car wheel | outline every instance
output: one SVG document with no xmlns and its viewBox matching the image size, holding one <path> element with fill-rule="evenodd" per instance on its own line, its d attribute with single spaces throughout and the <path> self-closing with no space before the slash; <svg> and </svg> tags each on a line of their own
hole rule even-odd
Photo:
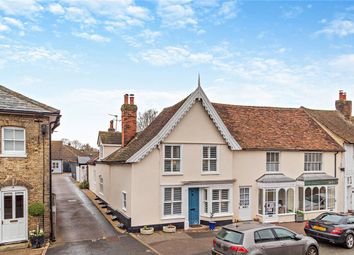
<svg viewBox="0 0 354 255">
<path fill-rule="evenodd" d="M 310 246 L 307 250 L 306 255 L 318 255 L 318 251 L 316 247 L 314 246 Z"/>
<path fill-rule="evenodd" d="M 353 234 L 348 234 L 346 237 L 345 243 L 345 247 L 349 249 L 352 249 L 354 245 L 354 238 Z"/>
</svg>

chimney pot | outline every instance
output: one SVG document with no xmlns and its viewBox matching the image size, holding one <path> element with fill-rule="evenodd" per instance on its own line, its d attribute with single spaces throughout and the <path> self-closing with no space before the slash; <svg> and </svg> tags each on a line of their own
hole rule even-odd
<svg viewBox="0 0 354 255">
<path fill-rule="evenodd" d="M 128 104 L 128 94 L 125 94 L 124 97 L 124 104 Z"/>
<path fill-rule="evenodd" d="M 113 124 L 114 121 L 112 120 L 111 119 L 110 124 L 108 131 L 113 131 L 114 133 L 115 130 Z"/>
<path fill-rule="evenodd" d="M 130 94 L 130 105 L 134 105 L 134 94 Z"/>
</svg>

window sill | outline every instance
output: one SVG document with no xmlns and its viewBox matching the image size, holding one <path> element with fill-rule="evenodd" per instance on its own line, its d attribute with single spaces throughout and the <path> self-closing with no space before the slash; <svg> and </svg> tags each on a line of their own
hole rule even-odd
<svg viewBox="0 0 354 255">
<path fill-rule="evenodd" d="M 218 172 L 214 172 L 207 171 L 203 172 L 202 171 L 201 175 L 220 175 L 220 172 L 216 171 Z"/>
<path fill-rule="evenodd" d="M 164 216 L 160 219 L 162 220 L 166 220 L 179 219 L 183 219 L 184 221 L 185 217 L 181 215 L 175 215 L 173 216 Z"/>
<path fill-rule="evenodd" d="M 217 218 L 228 217 L 232 217 L 235 215 L 232 213 L 217 213 L 219 214 L 214 214 L 212 218 Z M 202 217 L 211 218 L 210 214 L 201 214 Z"/>
<path fill-rule="evenodd" d="M 27 156 L 27 154 L 0 154 L 0 157 L 4 158 L 8 157 L 9 158 L 26 158 Z"/>
<path fill-rule="evenodd" d="M 165 172 L 161 175 L 164 176 L 181 176 L 184 174 L 181 172 L 173 172 L 171 173 Z"/>
</svg>

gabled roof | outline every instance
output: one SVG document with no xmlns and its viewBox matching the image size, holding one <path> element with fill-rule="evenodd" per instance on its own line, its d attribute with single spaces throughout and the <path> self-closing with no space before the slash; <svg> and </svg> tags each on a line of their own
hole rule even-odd
<svg viewBox="0 0 354 255">
<path fill-rule="evenodd" d="M 121 132 L 115 131 L 99 131 L 98 137 L 98 141 L 99 141 L 103 144 L 117 145 L 121 145 L 122 138 L 121 137 Z"/>
<path fill-rule="evenodd" d="M 345 119 L 344 115 L 339 112 L 335 110 L 316 110 L 305 108 L 304 108 L 312 117 L 331 131 L 336 135 L 343 139 L 348 143 L 354 143 L 354 124 L 350 121 Z"/>
<path fill-rule="evenodd" d="M 32 113 L 30 114 L 37 113 L 58 114 L 61 112 L 56 109 L 44 104 L 34 100 L 0 85 L 0 112 L 11 112 Z"/>
<path fill-rule="evenodd" d="M 161 142 L 164 138 L 168 136 L 173 129 L 197 101 L 201 102 L 211 119 L 227 143 L 231 150 L 285 150 L 308 151 L 343 151 L 343 147 L 341 146 L 309 116 L 303 108 L 288 108 L 266 107 L 244 106 L 214 103 L 210 103 L 203 90 L 199 86 L 194 92 L 178 103 L 163 110 L 147 128 L 135 137 L 124 147 L 116 151 L 101 161 L 106 162 L 111 162 L 132 163 L 140 161 L 143 158 Z"/>
<path fill-rule="evenodd" d="M 256 106 L 245 106 L 213 103 L 214 108 L 222 119 L 232 135 L 239 143 L 244 150 L 289 150 L 312 151 L 341 151 L 344 149 L 329 135 L 301 108 L 260 107 Z"/>
<path fill-rule="evenodd" d="M 189 111 L 196 101 L 200 101 L 222 136 L 232 150 L 240 150 L 241 148 L 224 124 L 200 86 L 191 94 L 183 100 L 171 107 L 164 109 L 147 128 L 140 133 L 130 142 L 124 147 L 118 150 L 107 157 L 102 161 L 111 162 L 124 162 L 131 163 L 140 161 L 143 158 L 151 151 L 165 138 L 171 133 L 174 128 L 185 115 Z"/>
<path fill-rule="evenodd" d="M 78 162 L 78 156 L 83 157 L 87 156 L 85 153 L 72 147 L 68 145 L 63 144 L 63 142 L 61 141 L 52 141 L 51 146 L 52 150 L 51 155 L 51 159 L 54 160 L 63 160 L 69 162 Z"/>
</svg>

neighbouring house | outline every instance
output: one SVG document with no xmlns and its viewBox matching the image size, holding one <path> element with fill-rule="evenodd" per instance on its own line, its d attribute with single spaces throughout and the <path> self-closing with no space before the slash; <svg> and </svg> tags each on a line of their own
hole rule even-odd
<svg viewBox="0 0 354 255">
<path fill-rule="evenodd" d="M 108 156 L 115 151 L 121 147 L 122 136 L 121 132 L 116 131 L 113 126 L 113 120 L 110 121 L 110 126 L 107 131 L 99 131 L 97 142 L 97 143 L 99 150 L 99 159 L 102 159 Z"/>
<path fill-rule="evenodd" d="M 344 172 L 344 204 L 344 211 L 354 211 L 354 182 L 353 184 L 354 176 L 354 127 L 352 113 L 352 101 L 348 100 L 347 99 L 346 93 L 341 90 L 339 93 L 339 99 L 335 103 L 336 110 L 319 110 L 305 109 L 321 126 L 325 130 L 340 144 L 342 145 L 345 150 L 341 161 L 338 162 L 341 171 Z"/>
<path fill-rule="evenodd" d="M 40 221 L 40 225 L 43 229 L 46 237 L 54 237 L 53 228 L 51 189 L 50 158 L 50 153 L 51 135 L 54 129 L 59 125 L 60 117 L 60 111 L 22 95 L 0 85 L 0 131 L 1 135 L 0 160 L 0 244 L 4 244 L 24 241 L 28 240 L 28 231 L 36 229 L 37 219 L 28 216 L 28 205 L 34 202 L 42 202 L 45 206 L 45 215 Z"/>
<path fill-rule="evenodd" d="M 75 175 L 76 181 L 80 182 L 88 181 L 88 162 L 89 162 L 91 158 L 88 156 L 78 156 L 78 166 L 76 166 L 76 177 Z"/>
<path fill-rule="evenodd" d="M 73 174 L 75 177 L 76 173 L 76 167 L 79 166 L 78 157 L 83 157 L 87 156 L 85 153 L 73 147 L 69 144 L 65 144 L 61 141 L 52 141 L 52 173 L 56 174 L 57 173 L 64 173 L 62 172 L 75 173 Z"/>
<path fill-rule="evenodd" d="M 324 211 L 344 211 L 343 181 L 345 173 L 339 170 L 344 148 L 333 138 L 302 108 L 261 107 L 211 103 L 199 84 L 197 89 L 181 101 L 164 109 L 148 127 L 140 133 L 136 133 L 136 120 L 137 107 L 134 102 L 134 96 L 126 94 L 121 108 L 122 116 L 121 147 L 109 155 L 96 160 L 89 168 L 89 176 L 90 188 L 100 199 L 106 203 L 116 217 L 131 231 L 137 231 L 141 226 L 150 225 L 159 230 L 164 225 L 171 224 L 187 229 L 192 226 L 215 220 L 219 226 L 236 220 L 243 221 L 257 219 L 263 222 L 291 222 L 295 220 L 296 211 L 303 211 L 305 219 L 313 218 Z"/>
</svg>

